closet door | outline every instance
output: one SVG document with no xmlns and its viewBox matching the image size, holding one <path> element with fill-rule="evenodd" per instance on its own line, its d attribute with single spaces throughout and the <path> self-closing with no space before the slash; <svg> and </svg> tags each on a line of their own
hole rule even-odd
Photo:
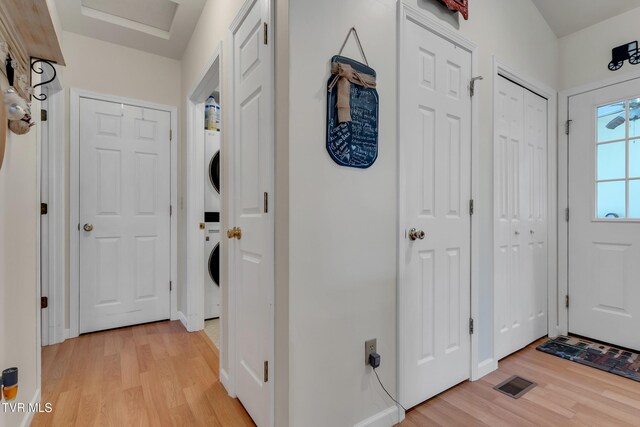
<svg viewBox="0 0 640 427">
<path fill-rule="evenodd" d="M 495 356 L 501 358 L 520 349 L 536 339 L 546 334 L 547 265 L 546 260 L 546 181 L 547 109 L 546 100 L 500 76 L 497 81 L 497 96 L 495 101 L 494 122 L 495 135 L 494 146 L 494 306 Z"/>
<path fill-rule="evenodd" d="M 547 143 L 548 139 L 547 116 L 547 100 L 527 90 L 524 90 L 524 106 L 525 142 L 523 176 L 522 182 L 524 183 L 523 216 L 524 225 L 523 236 L 526 244 L 524 260 L 526 265 L 524 273 L 525 332 L 518 343 L 516 350 L 547 334 L 547 295 L 548 291 L 547 234 L 548 217 L 547 212 Z"/>
</svg>

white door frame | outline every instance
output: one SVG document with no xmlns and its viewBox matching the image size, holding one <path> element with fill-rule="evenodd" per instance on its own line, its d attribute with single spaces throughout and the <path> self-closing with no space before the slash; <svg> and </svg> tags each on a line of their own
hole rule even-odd
<svg viewBox="0 0 640 427">
<path fill-rule="evenodd" d="M 547 303 L 548 333 L 551 338 L 558 335 L 557 325 L 558 321 L 558 249 L 557 245 L 558 239 L 558 186 L 557 163 L 558 159 L 557 150 L 558 145 L 557 130 L 557 101 L 558 97 L 556 91 L 550 87 L 518 71 L 497 57 L 493 55 L 493 111 L 495 111 L 495 103 L 499 97 L 498 80 L 501 76 L 547 99 L 547 199 L 547 297 Z M 495 142 L 498 136 L 498 130 L 496 124 L 496 117 L 493 117 L 493 146 L 495 156 Z M 495 329 L 492 327 L 494 350 L 495 356 Z M 496 184 L 492 176 L 492 191 L 495 191 Z M 492 222 L 495 214 L 492 202 Z M 499 361 L 493 360 L 495 370 Z M 496 235 L 492 233 L 492 241 Z M 492 284 L 493 280 L 493 265 L 492 267 Z"/>
<path fill-rule="evenodd" d="M 221 84 L 222 43 L 219 44 L 214 53 L 201 72 L 196 84 L 191 88 L 186 99 L 187 111 L 187 122 L 186 126 L 187 136 L 185 155 L 186 161 L 186 195 L 187 199 L 186 216 L 186 265 L 183 283 L 186 287 L 186 307 L 178 315 L 188 331 L 192 332 L 204 329 L 204 269 L 205 265 L 204 248 L 204 232 L 199 225 L 204 222 L 204 179 L 205 173 L 204 159 L 205 155 L 204 140 L 204 102 Z M 220 198 L 224 197 L 225 184 L 223 162 L 221 162 L 221 187 Z M 221 299 L 221 333 L 224 329 L 223 325 L 226 321 L 224 300 Z M 227 249 L 227 243 L 221 231 L 220 247 L 223 254 Z M 220 223 L 226 218 L 225 204 L 222 203 Z M 221 339 L 220 356 L 221 367 L 224 353 L 222 349 L 223 338 Z M 221 264 L 221 274 L 224 278 L 226 267 Z M 221 142 L 221 157 L 224 158 L 224 144 Z M 223 142 L 224 134 L 220 134 Z M 222 95 L 222 86 L 219 91 Z M 223 101 L 219 99 L 221 106 Z M 224 114 L 223 108 L 220 114 Z"/>
<path fill-rule="evenodd" d="M 47 85 L 43 91 L 47 94 L 48 132 L 46 136 L 42 135 L 48 147 L 48 157 L 40 159 L 47 164 L 48 195 L 47 199 L 41 201 L 48 203 L 48 213 L 46 217 L 48 224 L 48 233 L 41 236 L 41 250 L 42 258 L 47 257 L 49 261 L 49 270 L 47 275 L 42 277 L 43 286 L 48 288 L 48 308 L 44 314 L 47 318 L 48 331 L 42 331 L 43 339 L 42 345 L 53 345 L 64 341 L 67 337 L 67 331 L 65 327 L 66 288 L 65 227 L 66 222 L 65 211 L 65 127 L 65 94 L 60 73 L 57 73 L 56 79 Z M 54 77 L 49 67 L 43 67 L 42 80 L 48 80 Z"/>
<path fill-rule="evenodd" d="M 269 121 L 270 125 L 269 133 L 270 147 L 269 154 L 273 166 L 275 162 L 275 69 L 275 52 L 274 47 L 275 41 L 274 24 L 274 0 L 246 0 L 231 24 L 228 33 L 231 57 L 227 63 L 226 68 L 229 78 L 230 99 L 235 99 L 235 85 L 234 60 L 233 55 L 235 43 L 235 35 L 254 5 L 258 2 L 266 1 L 268 6 L 267 31 L 270 66 L 265 70 L 269 84 L 265 89 L 265 95 L 271 104 Z M 235 282 L 236 278 L 236 271 L 232 267 L 236 265 L 234 251 L 228 251 L 228 305 L 229 309 L 228 330 L 228 370 L 224 385 L 230 395 L 235 397 L 237 372 L 236 333 L 235 309 L 237 305 L 237 299 Z M 275 408 L 275 383 L 278 379 L 275 367 L 275 278 L 270 281 L 269 297 L 272 302 L 269 322 L 271 334 L 269 341 L 271 345 L 269 352 L 270 367 L 269 378 L 273 379 L 268 382 L 271 397 L 270 408 L 270 425 L 274 426 Z M 234 139 L 237 134 L 238 122 L 230 101 L 227 107 L 231 112 L 228 122 L 228 140 L 231 145 L 227 155 L 226 164 L 233 165 L 236 153 Z M 232 201 L 236 195 L 236 183 L 231 179 L 232 175 L 229 171 L 225 173 L 227 179 L 224 184 L 229 194 L 229 203 L 223 205 L 224 212 L 227 218 L 235 218 L 235 205 Z M 271 262 L 270 275 L 275 274 L 275 217 L 275 206 L 271 207 L 270 228 L 274 245 L 271 249 Z M 272 173 L 268 192 L 275 201 L 275 168 L 271 167 Z M 227 233 L 221 232 L 222 241 Z M 224 373 L 221 369 L 221 381 Z"/>
<path fill-rule="evenodd" d="M 458 33 L 443 25 L 440 21 L 408 4 L 408 0 L 403 0 L 399 3 L 398 24 L 398 52 L 402 52 L 402 48 L 405 43 L 405 23 L 408 18 L 418 22 L 440 37 L 449 41 L 471 52 L 471 76 L 477 76 L 478 68 L 478 60 L 477 47 L 474 43 L 462 37 Z M 404 265 L 403 252 L 400 248 L 403 243 L 404 228 L 400 223 L 406 216 L 403 192 L 408 178 L 404 172 L 403 161 L 408 155 L 399 134 L 402 120 L 399 106 L 402 101 L 401 96 L 405 82 L 398 79 L 398 106 L 397 110 L 398 134 L 398 169 L 399 173 L 398 188 L 398 233 L 397 250 L 398 254 L 397 301 L 401 301 L 400 295 L 405 279 L 401 266 Z M 471 215 L 471 258 L 470 275 L 471 307 L 470 311 L 472 319 L 479 319 L 479 298 L 478 293 L 480 276 L 478 259 L 480 251 L 479 239 L 480 233 L 477 215 Z M 472 184 L 480 182 L 480 167 L 478 151 L 479 138 L 478 115 L 478 95 L 471 98 L 471 184 L 471 198 L 478 201 L 479 190 L 478 186 Z M 486 363 L 479 360 L 479 333 L 471 334 L 470 379 L 475 380 L 489 372 L 484 372 Z M 399 362 L 404 359 L 400 356 L 403 351 L 401 347 L 399 337 L 402 332 L 398 328 L 396 341 L 398 366 L 396 367 L 398 379 L 397 393 L 400 389 L 401 378 Z M 403 65 L 400 56 L 398 62 L 398 76 L 403 75 L 399 70 Z M 398 302 L 397 312 L 401 309 Z"/>
<path fill-rule="evenodd" d="M 79 313 L 80 309 L 79 294 L 79 240 L 80 236 L 79 225 L 79 208 L 80 196 L 79 191 L 80 167 L 79 163 L 80 135 L 80 98 L 86 98 L 117 103 L 169 112 L 171 117 L 172 138 L 171 143 L 171 202 L 173 213 L 170 218 L 171 263 L 170 268 L 170 279 L 174 285 L 170 296 L 171 320 L 177 320 L 177 206 L 177 148 L 179 143 L 177 121 L 177 107 L 153 103 L 145 101 L 71 88 L 70 93 L 70 203 L 69 207 L 70 271 L 70 284 L 69 307 L 70 323 L 69 338 L 77 337 L 79 333 Z"/>
<path fill-rule="evenodd" d="M 557 133 L 558 145 L 558 203 L 557 214 L 559 218 L 565 218 L 568 207 L 568 186 L 569 136 L 566 131 L 567 122 L 570 118 L 569 113 L 569 98 L 577 95 L 640 78 L 640 70 L 634 70 L 627 73 L 619 74 L 587 84 L 561 91 L 558 98 L 558 129 Z M 568 242 L 569 232 L 567 220 L 558 221 L 558 301 L 563 301 L 568 294 L 568 261 L 569 251 Z M 558 304 L 557 335 L 567 335 L 569 327 L 568 309 L 565 304 Z"/>
</svg>

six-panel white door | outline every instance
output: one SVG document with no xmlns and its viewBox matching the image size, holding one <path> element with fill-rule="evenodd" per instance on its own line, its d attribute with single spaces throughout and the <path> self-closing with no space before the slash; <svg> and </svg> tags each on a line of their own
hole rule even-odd
<svg viewBox="0 0 640 427">
<path fill-rule="evenodd" d="M 547 121 L 547 100 L 502 77 L 498 77 L 494 116 L 496 132 L 494 146 L 494 307 L 495 357 L 499 359 L 524 347 L 547 333 Z"/>
<path fill-rule="evenodd" d="M 270 46 L 263 43 L 263 25 L 269 17 L 269 2 L 265 0 L 256 0 L 233 36 L 233 97 L 231 101 L 233 110 L 232 175 L 232 191 L 233 215 L 230 225 L 239 227 L 242 233 L 241 238 L 231 242 L 230 249 L 233 253 L 235 279 L 231 284 L 234 288 L 236 299 L 235 307 L 231 308 L 231 314 L 236 320 L 235 335 L 236 341 L 236 394 L 256 424 L 261 427 L 271 426 L 273 417 L 272 379 L 273 369 L 272 357 L 273 345 L 273 300 L 274 278 L 273 264 L 274 234 L 273 209 L 269 209 L 266 198 L 273 194 L 273 171 L 272 54 Z"/>
<path fill-rule="evenodd" d="M 469 378 L 470 372 L 470 259 L 471 221 L 469 209 L 471 194 L 471 99 L 468 89 L 471 74 L 471 52 L 438 36 L 411 19 L 407 19 L 404 26 L 406 33 L 401 52 L 400 96 L 401 194 L 401 219 L 399 305 L 400 400 L 407 409 Z M 424 239 L 410 240 L 408 233 L 411 228 L 424 231 Z"/>
<path fill-rule="evenodd" d="M 640 217 L 640 113 L 640 80 L 636 79 L 571 97 L 569 103 L 571 130 L 569 137 L 569 205 L 570 211 L 569 232 L 569 332 L 640 351 Z"/>
<path fill-rule="evenodd" d="M 80 333 L 167 319 L 170 317 L 170 112 L 161 111 L 86 98 L 80 98 L 80 203 L 79 208 L 80 258 Z"/>
</svg>

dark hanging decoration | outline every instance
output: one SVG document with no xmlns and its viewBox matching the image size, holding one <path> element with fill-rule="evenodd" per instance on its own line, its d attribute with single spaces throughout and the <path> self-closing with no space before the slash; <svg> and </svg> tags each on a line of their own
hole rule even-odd
<svg viewBox="0 0 640 427">
<path fill-rule="evenodd" d="M 44 71 L 41 65 L 36 66 L 36 64 L 47 64 L 52 70 L 53 74 L 52 78 L 46 81 L 33 85 L 33 89 L 37 88 L 38 86 L 42 86 L 47 84 L 55 80 L 56 76 L 56 70 L 52 63 L 46 60 L 42 59 L 35 59 L 31 64 L 31 70 L 35 73 L 40 75 L 44 73 Z M 32 95 L 36 100 L 43 101 L 47 99 L 47 95 L 43 93 L 39 95 Z"/>
<path fill-rule="evenodd" d="M 5 63 L 6 73 L 9 85 L 13 87 L 14 85 L 14 75 L 13 60 L 9 53 L 7 55 Z"/>
<path fill-rule="evenodd" d="M 378 128 L 379 100 L 376 88 L 376 71 L 369 66 L 357 33 L 356 28 L 351 28 L 348 33 L 338 55 L 331 57 L 331 74 L 327 83 L 327 122 L 326 147 L 330 156 L 338 165 L 363 169 L 370 167 L 376 161 L 378 154 Z M 341 56 L 343 50 L 348 40 L 353 34 L 365 64 L 349 58 Z"/>
<path fill-rule="evenodd" d="M 612 49 L 612 59 L 607 68 L 611 71 L 615 71 L 620 69 L 623 65 L 625 60 L 629 60 L 630 64 L 635 65 L 640 64 L 640 52 L 638 48 L 638 41 L 634 41 L 627 44 L 616 47 Z"/>
</svg>

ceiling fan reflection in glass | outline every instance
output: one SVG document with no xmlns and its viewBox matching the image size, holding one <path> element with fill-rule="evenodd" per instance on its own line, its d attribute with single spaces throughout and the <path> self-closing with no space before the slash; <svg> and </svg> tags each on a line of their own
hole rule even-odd
<svg viewBox="0 0 640 427">
<path fill-rule="evenodd" d="M 629 117 L 630 123 L 640 119 L 640 99 L 634 99 L 629 102 Z M 606 126 L 609 129 L 615 129 L 624 123 L 625 123 L 626 109 L 623 109 L 614 113 L 619 115 L 612 119 Z M 624 107 L 624 104 L 616 104 L 619 105 Z"/>
</svg>

